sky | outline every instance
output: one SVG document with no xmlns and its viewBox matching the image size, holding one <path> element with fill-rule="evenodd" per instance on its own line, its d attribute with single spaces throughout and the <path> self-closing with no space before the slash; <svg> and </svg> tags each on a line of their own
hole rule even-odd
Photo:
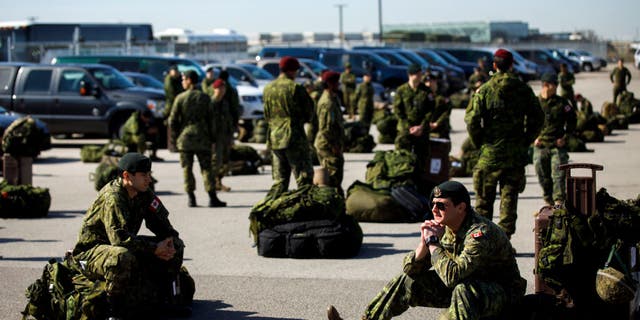
<svg viewBox="0 0 640 320">
<path fill-rule="evenodd" d="M 173 28 L 189 29 L 199 33 L 206 33 L 215 28 L 229 28 L 246 35 L 264 32 L 339 32 L 339 10 L 336 4 L 343 4 L 343 32 L 378 32 L 378 0 L 336 0 L 328 1 L 306 0 L 172 0 L 99 0 L 21 0 L 16 1 L 3 1 L 0 5 L 0 21 L 28 20 L 31 16 L 38 22 L 101 22 L 152 23 L 155 32 Z M 608 40 L 640 40 L 640 0 L 513 0 L 509 1 L 499 0 L 380 0 L 382 5 L 382 24 L 496 21 L 521 21 L 529 23 L 529 28 L 536 28 L 543 32 L 568 32 L 587 29 L 594 30 L 598 36 Z"/>
</svg>

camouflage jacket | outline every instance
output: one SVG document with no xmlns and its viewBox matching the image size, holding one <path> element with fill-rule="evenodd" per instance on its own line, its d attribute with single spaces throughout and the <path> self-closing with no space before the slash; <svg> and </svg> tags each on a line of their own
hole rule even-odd
<svg viewBox="0 0 640 320">
<path fill-rule="evenodd" d="M 163 239 L 172 236 L 177 237 L 178 233 L 171 225 L 168 218 L 169 212 L 151 190 L 139 193 L 132 199 L 123 185 L 122 178 L 117 178 L 110 182 L 100 190 L 97 198 L 85 214 L 77 243 L 73 251 L 74 256 L 98 245 L 108 245 L 119 246 L 127 248 L 135 253 L 146 253 L 153 254 L 156 248 L 156 244 L 138 236 L 143 220 L 148 229 L 158 237 Z"/>
<path fill-rule="evenodd" d="M 205 78 L 202 82 L 201 85 L 202 91 L 210 97 L 212 97 L 214 93 L 214 91 L 213 86 L 212 88 L 213 83 L 216 79 Z"/>
<path fill-rule="evenodd" d="M 410 87 L 407 82 L 397 88 L 393 103 L 394 113 L 398 121 L 397 127 L 398 133 L 404 135 L 409 134 L 409 128 L 412 126 L 422 125 L 424 127 L 423 131 L 428 137 L 429 131 L 429 124 L 434 107 L 434 96 L 428 88 L 421 82 L 415 90 Z"/>
<path fill-rule="evenodd" d="M 178 95 L 174 103 L 174 107 L 169 118 L 169 123 L 171 130 L 171 140 L 177 147 L 179 151 L 198 152 L 211 152 L 211 146 L 215 141 L 215 130 L 213 118 L 213 112 L 210 99 L 207 95 L 200 91 L 195 89 L 190 89 Z"/>
<path fill-rule="evenodd" d="M 352 104 L 357 106 L 358 110 L 370 110 L 370 112 L 373 112 L 374 100 L 374 93 L 375 95 L 373 85 L 370 83 L 361 82 L 357 87 L 355 93 L 352 98 L 353 99 Z M 360 115 L 361 117 L 364 115 Z"/>
<path fill-rule="evenodd" d="M 620 68 L 616 67 L 611 71 L 610 75 L 610 79 L 613 84 L 614 82 L 614 86 L 621 87 L 626 87 L 629 83 L 631 79 L 631 74 L 627 68 L 625 67 Z"/>
<path fill-rule="evenodd" d="M 440 241 L 440 245 L 433 253 L 429 259 L 415 261 L 415 251 L 406 256 L 404 260 L 404 272 L 410 276 L 427 270 L 432 267 L 446 286 L 452 288 L 458 284 L 468 280 L 479 280 L 497 283 L 502 285 L 509 294 L 523 296 L 526 289 L 526 280 L 521 277 L 515 257 L 515 251 L 505 233 L 495 224 L 471 210 L 466 216 L 458 231 L 454 233 L 450 228 L 446 227 L 445 233 Z"/>
<path fill-rule="evenodd" d="M 530 144 L 536 139 L 544 121 L 544 114 L 535 95 L 529 86 L 512 73 L 498 72 L 486 83 L 475 94 L 466 110 L 465 121 L 469 135 L 473 144 L 480 149 L 480 157 L 476 168 L 492 169 L 521 167 L 527 165 L 527 151 Z"/>
<path fill-rule="evenodd" d="M 299 146 L 307 141 L 304 129 L 304 123 L 312 121 L 313 102 L 304 88 L 282 74 L 278 78 L 267 85 L 264 90 L 264 106 L 265 118 L 268 122 L 267 145 L 275 150 L 284 149 L 292 145 Z"/>
<path fill-rule="evenodd" d="M 331 151 L 338 150 L 342 152 L 344 148 L 345 136 L 342 113 L 338 100 L 338 98 L 327 91 L 324 91 L 317 105 L 318 129 L 314 145 L 317 150 L 324 150 Z"/>
<path fill-rule="evenodd" d="M 216 101 L 212 98 L 212 103 L 215 132 L 216 138 L 225 137 L 232 137 L 236 127 L 236 123 L 234 123 L 234 118 L 232 110 L 228 100 L 225 95 L 220 101 Z"/>
<path fill-rule="evenodd" d="M 236 89 L 229 83 L 225 81 L 225 89 L 226 87 L 224 98 L 228 102 L 229 106 L 229 115 L 231 116 L 231 120 L 233 124 L 234 130 L 238 123 L 240 116 L 240 110 L 239 95 Z"/>
<path fill-rule="evenodd" d="M 140 119 L 140 112 L 136 111 L 129 117 L 123 126 L 121 139 L 124 143 L 129 145 L 134 144 L 144 143 L 145 140 L 146 126 Z"/>
<path fill-rule="evenodd" d="M 584 98 L 584 100 L 580 103 L 579 104 L 579 112 L 586 116 L 590 116 L 594 113 L 592 104 L 588 99 Z"/>
<path fill-rule="evenodd" d="M 573 73 L 562 73 L 562 72 L 558 74 L 558 82 L 560 89 L 560 96 L 561 96 L 568 99 L 573 99 L 574 93 L 573 86 L 575 83 L 575 77 Z"/>
<path fill-rule="evenodd" d="M 356 78 L 355 74 L 351 73 L 342 72 L 340 76 L 339 81 L 341 85 L 341 89 L 345 92 L 350 91 L 348 92 L 352 92 L 355 90 L 356 86 Z"/>
<path fill-rule="evenodd" d="M 164 82 L 164 88 L 166 101 L 165 106 L 164 113 L 165 119 L 170 116 L 173 105 L 173 103 L 178 94 L 184 91 L 180 77 L 176 78 L 171 77 L 170 75 L 166 75 Z"/>
<path fill-rule="evenodd" d="M 540 104 L 545 116 L 542 129 L 537 138 L 542 142 L 545 147 L 551 147 L 555 146 L 555 141 L 560 138 L 566 138 L 575 131 L 577 119 L 577 115 L 575 110 L 568 100 L 557 95 L 553 95 L 545 100 L 542 96 L 538 96 Z"/>
<path fill-rule="evenodd" d="M 432 129 L 432 133 L 439 133 L 441 136 L 445 134 L 448 136 L 450 129 L 450 117 L 452 106 L 450 99 L 446 97 L 441 95 L 437 95 L 435 99 L 435 107 L 433 112 L 431 116 L 431 122 L 434 122 L 438 124 L 437 128 Z"/>
</svg>

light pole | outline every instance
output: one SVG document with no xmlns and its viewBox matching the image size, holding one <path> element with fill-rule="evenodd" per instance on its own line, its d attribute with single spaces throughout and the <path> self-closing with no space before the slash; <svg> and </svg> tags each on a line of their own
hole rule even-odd
<svg viewBox="0 0 640 320">
<path fill-rule="evenodd" d="M 338 8 L 339 10 L 339 31 L 340 47 L 342 48 L 344 47 L 343 43 L 344 43 L 343 21 L 343 8 L 347 6 L 346 4 L 335 4 L 334 6 Z"/>
<path fill-rule="evenodd" d="M 379 42 L 382 43 L 383 41 L 383 34 L 382 15 L 382 0 L 378 0 L 378 15 L 379 33 Z"/>
</svg>

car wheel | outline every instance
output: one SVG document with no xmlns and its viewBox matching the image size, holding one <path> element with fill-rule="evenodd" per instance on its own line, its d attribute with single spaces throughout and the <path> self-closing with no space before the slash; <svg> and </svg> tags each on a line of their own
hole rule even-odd
<svg viewBox="0 0 640 320">
<path fill-rule="evenodd" d="M 593 71 L 593 68 L 591 64 L 590 63 L 586 63 L 588 64 L 585 64 L 583 68 L 585 70 L 583 71 L 589 72 Z"/>
<path fill-rule="evenodd" d="M 126 122 L 128 118 L 128 116 L 116 116 L 112 121 L 110 126 L 109 135 L 111 139 L 119 139 L 122 137 L 124 125 Z"/>
</svg>

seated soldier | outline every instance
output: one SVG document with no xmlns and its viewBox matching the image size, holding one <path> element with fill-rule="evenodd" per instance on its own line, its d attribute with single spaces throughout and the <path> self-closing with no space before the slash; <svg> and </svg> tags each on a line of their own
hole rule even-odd
<svg viewBox="0 0 640 320">
<path fill-rule="evenodd" d="M 459 182 L 447 181 L 434 188 L 431 195 L 432 211 L 435 219 L 423 222 L 420 227 L 421 235 L 417 249 L 405 257 L 403 273 L 391 280 L 370 304 L 361 319 L 390 319 L 401 314 L 411 306 L 420 306 L 440 308 L 449 308 L 441 314 L 440 319 L 473 319 L 504 315 L 506 307 L 516 305 L 524 295 L 526 288 L 526 280 L 521 278 L 515 258 L 515 252 L 503 230 L 492 222 L 476 213 L 470 205 L 470 199 L 467 189 Z M 341 319 L 336 309 L 331 305 L 328 310 L 328 319 L 333 320 Z"/>
<path fill-rule="evenodd" d="M 143 307 L 149 308 L 155 301 L 149 301 L 148 297 L 171 299 L 170 289 L 182 265 L 184 244 L 180 239 L 177 232 L 169 222 L 167 210 L 153 192 L 149 190 L 151 165 L 150 159 L 138 153 L 126 153 L 119 162 L 120 175 L 103 188 L 85 215 L 76 246 L 73 250 L 74 261 L 78 261 L 84 274 L 92 281 L 105 281 L 108 306 L 108 319 L 118 319 L 135 315 Z M 143 222 L 155 237 L 137 235 Z M 161 310 L 158 306 L 154 305 L 155 310 Z M 189 311 L 173 309 L 172 311 Z"/>
<path fill-rule="evenodd" d="M 132 114 L 125 123 L 122 128 L 121 139 L 127 146 L 129 152 L 138 152 L 143 154 L 147 149 L 146 141 L 151 142 L 151 152 L 150 159 L 153 161 L 162 161 L 164 160 L 156 155 L 158 144 L 158 127 L 154 124 L 154 120 L 151 112 L 148 108 L 142 111 L 137 111 Z"/>
</svg>

